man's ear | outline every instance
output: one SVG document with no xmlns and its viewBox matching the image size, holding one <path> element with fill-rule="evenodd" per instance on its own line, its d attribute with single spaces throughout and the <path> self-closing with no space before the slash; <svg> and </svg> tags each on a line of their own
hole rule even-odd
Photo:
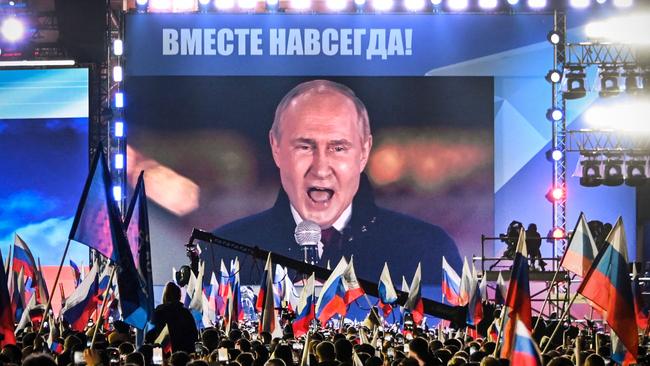
<svg viewBox="0 0 650 366">
<path fill-rule="evenodd" d="M 360 174 L 364 170 L 369 158 L 370 150 L 371 152 L 372 144 L 373 140 L 372 135 L 369 135 L 366 140 L 367 141 L 362 142 L 361 162 L 360 167 Z"/>
<path fill-rule="evenodd" d="M 271 130 L 269 133 L 269 140 L 273 158 L 275 163 L 278 168 L 279 166 L 279 140 L 276 139 L 273 132 Z"/>
</svg>

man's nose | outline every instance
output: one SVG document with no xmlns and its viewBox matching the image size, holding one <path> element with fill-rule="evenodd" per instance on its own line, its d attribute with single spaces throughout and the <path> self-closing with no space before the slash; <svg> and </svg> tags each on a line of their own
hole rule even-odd
<svg viewBox="0 0 650 366">
<path fill-rule="evenodd" d="M 315 176 L 321 178 L 329 176 L 331 173 L 331 169 L 330 160 L 326 152 L 320 149 L 315 151 L 313 157 L 312 164 L 310 168 L 310 173 Z"/>
</svg>

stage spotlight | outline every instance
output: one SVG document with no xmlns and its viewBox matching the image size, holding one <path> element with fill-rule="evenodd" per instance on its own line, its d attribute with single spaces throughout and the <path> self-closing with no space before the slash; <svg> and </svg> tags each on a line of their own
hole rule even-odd
<svg viewBox="0 0 650 366">
<path fill-rule="evenodd" d="M 623 184 L 624 181 L 623 170 L 622 166 L 623 162 L 620 156 L 610 155 L 607 159 L 604 164 L 604 171 L 603 184 L 607 186 L 617 186 Z"/>
<path fill-rule="evenodd" d="M 614 65 L 602 65 L 600 72 L 600 88 L 599 97 L 609 97 L 617 95 L 620 93 L 618 78 L 619 77 L 618 66 Z"/>
<path fill-rule="evenodd" d="M 251 10 L 256 8 L 257 4 L 257 0 L 239 0 L 238 3 L 239 8 L 246 10 Z"/>
<path fill-rule="evenodd" d="M 355 7 L 357 11 L 358 12 L 362 12 L 366 3 L 366 0 L 354 0 Z"/>
<path fill-rule="evenodd" d="M 508 4 L 512 5 L 513 6 L 518 4 L 519 2 L 519 0 L 507 0 Z"/>
<path fill-rule="evenodd" d="M 528 6 L 531 8 L 536 9 L 540 9 L 546 7 L 547 3 L 547 0 L 528 0 Z"/>
<path fill-rule="evenodd" d="M 113 67 L 113 78 L 114 82 L 121 82 L 123 79 L 123 72 L 122 67 L 118 65 Z"/>
<path fill-rule="evenodd" d="M 114 136 L 117 137 L 123 137 L 124 135 L 124 123 L 121 121 L 116 121 L 114 124 Z"/>
<path fill-rule="evenodd" d="M 303 11 L 304 11 L 309 9 L 311 5 L 311 0 L 290 0 L 290 4 L 291 8 L 296 10 Z"/>
<path fill-rule="evenodd" d="M 124 106 L 124 96 L 122 92 L 117 92 L 116 94 L 115 92 L 114 99 L 115 107 L 118 108 L 123 108 Z"/>
<path fill-rule="evenodd" d="M 267 9 L 270 11 L 276 11 L 279 4 L 279 0 L 266 0 Z"/>
<path fill-rule="evenodd" d="M 468 6 L 468 0 L 448 0 L 448 4 L 447 2 L 448 7 L 452 10 L 458 10 L 456 11 L 465 10 Z"/>
<path fill-rule="evenodd" d="M 380 11 L 387 11 L 392 9 L 393 5 L 393 0 L 373 0 L 372 5 L 375 10 Z"/>
<path fill-rule="evenodd" d="M 122 187 L 120 186 L 113 186 L 112 192 L 113 190 L 113 196 L 115 201 L 121 201 L 122 199 Z"/>
<path fill-rule="evenodd" d="M 570 0 L 570 5 L 574 8 L 581 8 L 579 9 L 585 8 L 589 6 L 591 2 L 590 0 Z"/>
<path fill-rule="evenodd" d="M 564 116 L 563 112 L 561 109 L 557 108 L 549 108 L 546 113 L 546 117 L 549 121 L 554 122 L 561 121 Z"/>
<path fill-rule="evenodd" d="M 124 168 L 124 155 L 122 154 L 116 154 L 114 163 L 115 169 L 117 169 L 119 170 Z"/>
<path fill-rule="evenodd" d="M 479 0 L 479 7 L 483 9 L 493 9 L 497 7 L 498 3 L 498 1 L 496 0 Z"/>
<path fill-rule="evenodd" d="M 546 194 L 545 196 L 548 201 L 552 203 L 564 201 L 566 198 L 565 190 L 561 187 L 554 187 L 556 188 L 551 188 Z"/>
<path fill-rule="evenodd" d="M 230 10 L 234 8 L 235 4 L 235 0 L 215 0 L 214 3 L 215 8 L 222 11 Z"/>
<path fill-rule="evenodd" d="M 582 175 L 580 178 L 580 185 L 587 187 L 596 187 L 602 184 L 602 179 L 600 171 L 601 162 L 596 155 L 592 154 L 584 157 L 586 158 L 580 162 L 582 169 Z"/>
<path fill-rule="evenodd" d="M 25 30 L 24 24 L 21 21 L 14 17 L 9 17 L 4 20 L 1 27 L 1 31 L 2 35 L 7 41 L 14 42 L 21 40 L 24 36 Z"/>
<path fill-rule="evenodd" d="M 568 66 L 568 71 L 565 75 L 567 82 L 567 90 L 563 92 L 564 99 L 578 99 L 586 96 L 586 92 L 585 83 L 586 74 L 584 70 L 584 66 L 572 65 Z"/>
<path fill-rule="evenodd" d="M 115 39 L 113 42 L 113 53 L 115 56 L 119 56 L 123 55 L 123 41 L 120 39 Z"/>
<path fill-rule="evenodd" d="M 565 233 L 563 229 L 559 227 L 556 227 L 552 232 L 552 237 L 555 239 L 561 239 L 565 238 Z"/>
<path fill-rule="evenodd" d="M 148 11 L 155 12 L 172 12 L 173 10 L 173 4 L 171 0 L 149 0 L 148 3 Z"/>
<path fill-rule="evenodd" d="M 425 5 L 425 0 L 404 0 L 404 4 L 405 8 L 409 11 L 420 11 L 424 9 Z"/>
<path fill-rule="evenodd" d="M 554 30 L 551 30 L 547 35 L 547 39 L 551 44 L 556 45 L 562 42 L 562 38 L 559 32 Z"/>
<path fill-rule="evenodd" d="M 344 9 L 347 5 L 347 1 L 345 0 L 326 0 L 326 4 L 328 8 L 329 9 L 333 11 L 340 11 Z"/>
<path fill-rule="evenodd" d="M 646 168 L 647 162 L 645 157 L 640 155 L 632 156 L 631 159 L 626 162 L 626 173 L 625 184 L 629 186 L 636 187 L 644 185 L 647 181 Z"/>
<path fill-rule="evenodd" d="M 145 11 L 147 10 L 148 0 L 136 0 L 136 9 L 141 12 Z"/>
<path fill-rule="evenodd" d="M 548 82 L 553 83 L 557 83 L 561 81 L 562 75 L 560 71 L 556 70 L 550 70 L 546 75 L 545 77 Z"/>
<path fill-rule="evenodd" d="M 562 151 L 556 148 L 557 149 L 551 149 L 546 151 L 546 156 L 547 160 L 552 161 L 558 161 L 562 159 L 563 155 Z"/>
<path fill-rule="evenodd" d="M 606 3 L 607 0 L 597 0 L 595 1 L 599 4 L 602 4 Z"/>
<path fill-rule="evenodd" d="M 624 68 L 625 72 L 624 71 L 625 83 L 625 89 L 626 93 L 631 94 L 638 94 L 642 90 L 639 85 L 639 78 L 641 75 L 634 66 L 628 66 Z"/>
<path fill-rule="evenodd" d="M 434 6 L 439 6 L 442 2 L 442 0 L 431 0 L 431 4 Z"/>
<path fill-rule="evenodd" d="M 614 6 L 619 7 L 631 7 L 633 4 L 633 0 L 613 0 L 613 2 Z"/>
</svg>

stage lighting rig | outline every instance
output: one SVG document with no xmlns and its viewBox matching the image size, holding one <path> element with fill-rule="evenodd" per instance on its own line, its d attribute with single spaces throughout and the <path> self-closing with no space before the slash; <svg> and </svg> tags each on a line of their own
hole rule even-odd
<svg viewBox="0 0 650 366">
<path fill-rule="evenodd" d="M 618 77 L 620 76 L 617 65 L 602 65 L 600 72 L 600 88 L 599 97 L 608 97 L 615 96 L 620 94 L 620 90 L 618 81 Z"/>
<path fill-rule="evenodd" d="M 545 78 L 548 82 L 553 83 L 558 83 L 561 81 L 562 77 L 562 75 L 560 71 L 553 69 L 555 70 L 551 70 L 546 74 Z"/>
<path fill-rule="evenodd" d="M 633 65 L 629 65 L 624 67 L 624 72 L 623 76 L 625 77 L 625 89 L 626 93 L 631 94 L 637 94 L 641 91 L 641 87 L 639 85 L 639 78 L 641 75 L 637 70 L 637 68 Z"/>
<path fill-rule="evenodd" d="M 621 155 L 617 154 L 606 154 L 607 159 L 604 164 L 604 175 L 602 183 L 607 186 L 617 186 L 623 184 L 624 180 L 623 171 L 623 160 Z"/>
<path fill-rule="evenodd" d="M 602 184 L 602 177 L 600 172 L 601 162 L 596 154 L 592 153 L 593 154 L 584 155 L 584 159 L 580 163 L 582 167 L 582 176 L 580 179 L 580 185 L 587 187 L 596 187 Z"/>
<path fill-rule="evenodd" d="M 626 173 L 625 184 L 632 187 L 636 187 L 644 185 L 647 181 L 647 177 L 646 168 L 648 162 L 647 157 L 640 154 L 631 154 L 630 159 L 626 161 Z"/>
<path fill-rule="evenodd" d="M 585 79 L 586 78 L 585 67 L 580 65 L 568 65 L 568 73 L 564 74 L 567 81 L 566 86 L 567 90 L 563 92 L 563 97 L 570 100 L 574 99 L 578 99 L 586 96 Z"/>
<path fill-rule="evenodd" d="M 559 32 L 555 30 L 551 30 L 547 35 L 547 39 L 551 44 L 556 45 L 557 45 L 563 42 L 563 38 Z"/>
<path fill-rule="evenodd" d="M 561 121 L 564 116 L 564 114 L 562 110 L 558 108 L 549 108 L 546 113 L 546 117 L 549 121 L 554 122 Z"/>
</svg>

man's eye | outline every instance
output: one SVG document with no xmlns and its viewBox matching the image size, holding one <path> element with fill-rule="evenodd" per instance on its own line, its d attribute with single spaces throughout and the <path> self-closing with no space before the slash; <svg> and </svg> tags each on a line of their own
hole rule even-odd
<svg viewBox="0 0 650 366">
<path fill-rule="evenodd" d="M 334 146 L 333 149 L 336 152 L 342 152 L 346 150 L 345 146 L 339 145 L 338 146 Z"/>
<path fill-rule="evenodd" d="M 299 150 L 310 150 L 311 148 L 311 146 L 307 145 L 298 145 L 297 148 Z"/>
</svg>

